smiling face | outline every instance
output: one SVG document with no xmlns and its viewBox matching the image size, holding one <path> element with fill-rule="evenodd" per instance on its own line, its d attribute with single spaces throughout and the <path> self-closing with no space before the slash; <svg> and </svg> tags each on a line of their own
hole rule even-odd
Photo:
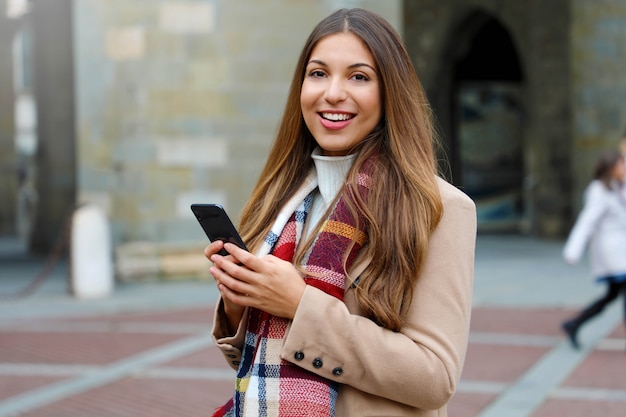
<svg viewBox="0 0 626 417">
<path fill-rule="evenodd" d="M 301 108 L 306 125 L 325 155 L 332 156 L 347 155 L 372 131 L 381 119 L 382 112 L 380 82 L 373 56 L 363 42 L 355 35 L 349 32 L 330 35 L 321 39 L 313 49 L 307 64 L 300 97 Z"/>
</svg>

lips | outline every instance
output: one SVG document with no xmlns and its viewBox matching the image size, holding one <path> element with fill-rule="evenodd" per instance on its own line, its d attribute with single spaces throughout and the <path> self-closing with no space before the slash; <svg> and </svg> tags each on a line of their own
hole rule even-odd
<svg viewBox="0 0 626 417">
<path fill-rule="evenodd" d="M 320 116 L 324 119 L 333 122 L 341 122 L 346 121 L 355 117 L 355 115 L 350 113 L 345 113 L 325 112 L 319 112 Z"/>
<path fill-rule="evenodd" d="M 352 113 L 338 112 L 319 112 L 320 121 L 323 127 L 330 130 L 338 130 L 342 129 L 351 123 L 351 122 L 357 115 Z"/>
</svg>

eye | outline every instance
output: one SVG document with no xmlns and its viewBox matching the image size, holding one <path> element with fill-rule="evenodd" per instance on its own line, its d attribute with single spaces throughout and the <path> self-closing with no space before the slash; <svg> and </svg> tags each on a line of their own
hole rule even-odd
<svg viewBox="0 0 626 417">
<path fill-rule="evenodd" d="M 308 76 L 314 78 L 321 78 L 325 77 L 325 75 L 324 71 L 320 70 L 311 70 L 313 71 L 309 71 Z"/>
<path fill-rule="evenodd" d="M 356 74 L 354 74 L 351 78 L 356 81 L 369 81 L 370 79 L 367 75 L 360 73 Z"/>
</svg>

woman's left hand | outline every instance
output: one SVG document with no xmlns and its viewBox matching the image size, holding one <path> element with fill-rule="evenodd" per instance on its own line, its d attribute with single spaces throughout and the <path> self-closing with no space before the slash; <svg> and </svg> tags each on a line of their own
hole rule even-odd
<svg viewBox="0 0 626 417">
<path fill-rule="evenodd" d="M 228 242 L 223 248 L 243 265 L 239 265 L 226 257 L 215 254 L 210 258 L 213 263 L 210 272 L 219 282 L 218 287 L 223 297 L 239 305 L 253 307 L 264 311 L 276 316 L 293 319 L 306 285 L 301 275 L 291 263 L 270 255 L 260 258 Z"/>
</svg>

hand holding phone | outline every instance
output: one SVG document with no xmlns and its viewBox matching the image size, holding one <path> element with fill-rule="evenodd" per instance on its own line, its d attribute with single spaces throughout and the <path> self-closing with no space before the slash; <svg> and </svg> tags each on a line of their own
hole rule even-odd
<svg viewBox="0 0 626 417">
<path fill-rule="evenodd" d="M 192 204 L 191 209 L 202 228 L 211 242 L 220 240 L 226 243 L 229 242 L 235 244 L 245 250 L 247 249 L 244 243 L 226 212 L 221 205 L 215 204 Z M 229 255 L 223 248 L 218 254 L 224 256 Z"/>
</svg>

